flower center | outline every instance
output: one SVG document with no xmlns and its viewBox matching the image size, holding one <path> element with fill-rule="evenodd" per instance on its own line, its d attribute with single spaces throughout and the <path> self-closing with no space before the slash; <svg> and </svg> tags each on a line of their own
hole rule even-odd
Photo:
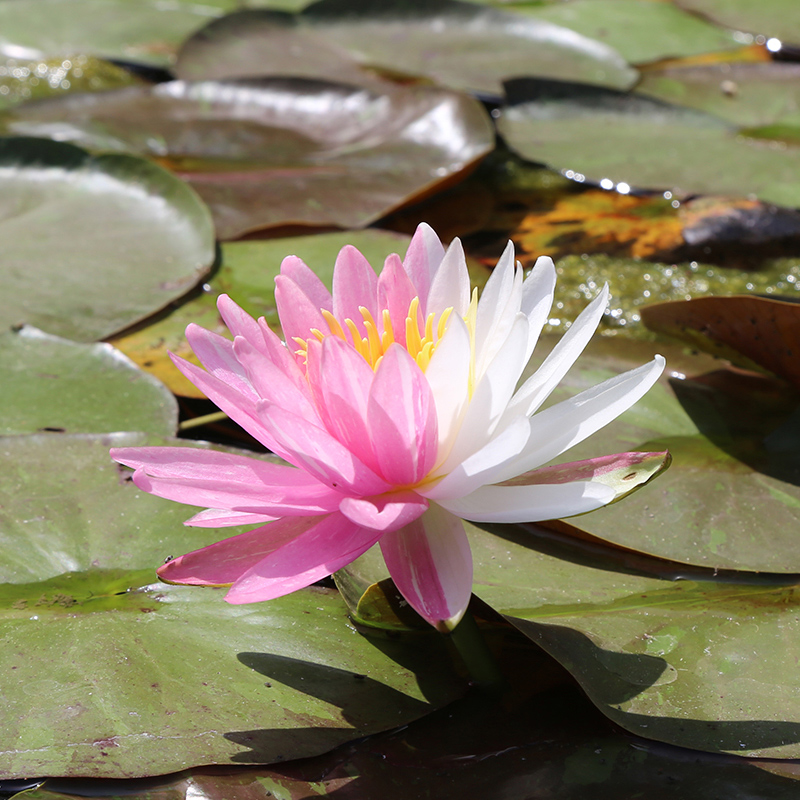
<svg viewBox="0 0 800 800">
<path fill-rule="evenodd" d="M 389 347 L 397 341 L 390 313 L 386 308 L 381 313 L 381 323 L 380 327 L 368 309 L 360 305 L 359 309 L 367 335 L 364 337 L 356 323 L 351 318 L 344 319 L 344 327 L 331 312 L 323 309 L 321 313 L 332 334 L 351 344 L 375 371 Z M 424 327 L 420 327 L 418 320 L 419 298 L 415 296 L 411 301 L 404 323 L 405 347 L 424 373 L 429 364 L 437 343 L 445 332 L 448 318 L 453 310 L 452 307 L 445 309 L 434 327 L 435 313 L 428 314 Z M 296 337 L 294 341 L 298 344 L 297 354 L 302 357 L 307 357 L 307 340 Z M 315 328 L 310 331 L 319 341 L 323 341 L 326 334 Z"/>
</svg>

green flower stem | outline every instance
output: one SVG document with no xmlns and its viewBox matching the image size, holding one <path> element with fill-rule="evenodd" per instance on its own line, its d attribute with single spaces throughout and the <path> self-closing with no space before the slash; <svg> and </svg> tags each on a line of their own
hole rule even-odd
<svg viewBox="0 0 800 800">
<path fill-rule="evenodd" d="M 451 632 L 447 634 L 461 657 L 465 666 L 475 685 L 483 689 L 496 690 L 502 690 L 505 685 L 505 680 L 472 614 L 468 610 L 462 619 Z"/>
<path fill-rule="evenodd" d="M 182 431 L 202 426 L 203 425 L 212 423 L 224 420 L 228 418 L 227 414 L 220 411 L 201 416 L 181 422 L 178 426 L 178 430 Z"/>
</svg>

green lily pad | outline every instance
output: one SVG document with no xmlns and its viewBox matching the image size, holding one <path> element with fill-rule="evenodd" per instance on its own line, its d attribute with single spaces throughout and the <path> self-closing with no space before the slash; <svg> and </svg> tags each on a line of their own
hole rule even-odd
<svg viewBox="0 0 800 800">
<path fill-rule="evenodd" d="M 674 459 L 669 471 L 625 501 L 578 517 L 572 522 L 583 531 L 618 545 L 682 563 L 714 568 L 800 574 L 800 551 L 795 544 L 800 509 L 800 418 L 795 411 L 799 398 L 781 381 L 765 376 L 724 369 L 724 362 L 686 356 L 679 347 L 614 339 L 596 339 L 552 395 L 553 403 L 645 361 L 658 351 L 667 358 L 667 370 L 657 384 L 631 410 L 564 455 L 568 461 L 628 450 L 651 451 L 669 449 Z"/>
<path fill-rule="evenodd" d="M 3 375 L 0 391 L 1 422 L 0 435 L 34 433 L 43 429 L 69 433 L 96 433 L 123 430 L 140 430 L 166 436 L 175 434 L 179 411 L 173 395 L 161 382 L 140 370 L 120 352 L 108 344 L 84 345 L 49 335 L 34 328 L 24 327 L 20 331 L 0 334 L 0 371 Z"/>
<path fill-rule="evenodd" d="M 188 186 L 161 168 L 134 156 L 112 154 L 95 157 L 72 145 L 35 139 L 0 138 L 0 230 L 5 244 L 0 255 L 0 326 L 31 324 L 53 334 L 84 342 L 104 338 L 155 312 L 187 292 L 208 272 L 214 257 L 214 233 L 208 210 Z"/>
<path fill-rule="evenodd" d="M 172 352 L 194 361 L 194 357 L 183 334 L 187 325 L 193 322 L 223 335 L 229 335 L 216 310 L 216 300 L 219 294 L 227 293 L 250 314 L 257 318 L 263 316 L 274 329 L 280 330 L 274 298 L 274 281 L 284 257 L 291 254 L 300 256 L 330 288 L 337 254 L 342 247 L 350 243 L 361 251 L 376 270 L 380 270 L 386 257 L 392 253 L 405 254 L 410 237 L 379 230 L 365 230 L 283 238 L 274 240 L 225 243 L 221 246 L 221 265 L 209 282 L 203 292 L 146 327 L 113 339 L 113 344 L 143 368 L 157 376 L 177 394 L 190 397 L 203 397 L 202 393 L 176 370 L 166 353 Z M 478 264 L 470 263 L 470 275 L 473 285 L 482 286 L 488 278 L 489 270 Z"/>
<path fill-rule="evenodd" d="M 474 98 L 433 87 L 390 87 L 380 92 L 317 80 L 265 80 L 187 83 L 181 81 L 109 92 L 66 97 L 18 108 L 5 119 L 8 133 L 51 137 L 95 149 L 111 149 L 156 157 L 187 181 L 210 206 L 219 238 L 229 239 L 257 229 L 290 224 L 349 227 L 363 227 L 469 168 L 494 147 L 494 129 L 484 107 Z"/>
<path fill-rule="evenodd" d="M 592 701 L 617 724 L 642 736 L 696 749 L 755 757 L 796 758 L 800 755 L 800 680 L 794 665 L 799 657 L 800 625 L 797 614 L 798 589 L 764 577 L 737 584 L 714 582 L 710 573 L 695 580 L 669 581 L 659 576 L 658 566 L 641 563 L 632 569 L 619 554 L 537 532 L 535 525 L 526 530 L 507 527 L 489 533 L 469 526 L 470 541 L 475 555 L 475 593 L 563 664 L 578 679 Z"/>
<path fill-rule="evenodd" d="M 393 75 L 424 77 L 450 88 L 499 96 L 502 78 L 519 75 L 535 75 L 626 88 L 635 82 L 637 74 L 616 51 L 601 43 L 552 24 L 526 16 L 451 0 L 320 0 L 296 15 L 254 10 L 217 20 L 191 38 L 180 52 L 176 69 L 178 76 L 187 79 L 229 78 L 253 74 L 255 63 L 261 75 L 297 75 L 329 78 L 328 70 L 340 80 L 344 71 L 353 71 L 348 62 Z"/>
<path fill-rule="evenodd" d="M 81 53 L 164 66 L 173 62 L 178 45 L 189 35 L 223 12 L 216 3 L 188 2 L 163 3 L 156 0 L 49 0 L 5 0 L 0 5 L 0 51 L 13 56 L 48 57 Z"/>
<path fill-rule="evenodd" d="M 764 201 L 789 206 L 800 206 L 800 149 L 788 147 L 783 143 L 758 141 L 740 136 L 736 128 L 717 118 L 692 109 L 671 105 L 637 94 L 553 81 L 518 79 L 507 83 L 508 103 L 497 126 L 510 147 L 525 158 L 544 163 L 581 182 L 586 180 L 616 187 L 664 190 L 680 195 L 697 193 L 741 195 L 752 194 Z"/>
<path fill-rule="evenodd" d="M 762 0 L 755 5 L 749 0 L 675 0 L 677 5 L 689 11 L 700 14 L 734 30 L 760 34 L 766 37 L 776 37 L 788 44 L 800 44 L 800 21 L 796 15 L 797 8 L 793 0 Z"/>
<path fill-rule="evenodd" d="M 637 93 L 711 113 L 735 125 L 746 127 L 756 127 L 778 124 L 800 124 L 800 65 L 787 62 L 758 62 L 710 64 L 699 66 L 676 66 L 646 71 L 637 87 Z"/>
<path fill-rule="evenodd" d="M 8 735 L 0 769 L 0 778 L 52 775 L 123 778 L 167 773 L 195 765 L 268 763 L 318 754 L 350 740 L 405 723 L 456 697 L 462 689 L 434 632 L 419 650 L 412 644 L 363 638 L 349 626 L 345 606 L 333 590 L 312 587 L 277 601 L 236 607 L 223 602 L 224 590 L 169 586 L 158 583 L 153 569 L 166 558 L 238 531 L 183 528 L 187 508 L 142 493 L 108 457 L 108 446 L 144 444 L 142 434 L 50 435 L 7 437 L 0 442 L 5 467 L 0 478 L 0 616 L 4 619 L 5 646 L 0 665 L 4 679 L 0 723 Z"/>
<path fill-rule="evenodd" d="M 515 9 L 539 19 L 568 28 L 612 47 L 631 63 L 642 63 L 667 58 L 687 57 L 714 51 L 733 49 L 740 46 L 732 34 L 666 2 L 643 2 L 639 0 L 571 0 L 567 2 L 552 3 L 544 5 L 514 5 Z"/>
</svg>

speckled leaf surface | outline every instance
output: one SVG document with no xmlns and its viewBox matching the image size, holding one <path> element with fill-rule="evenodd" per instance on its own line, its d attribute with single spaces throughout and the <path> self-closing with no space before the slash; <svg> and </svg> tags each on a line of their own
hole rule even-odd
<svg viewBox="0 0 800 800">
<path fill-rule="evenodd" d="M 621 183 L 639 189 L 668 190 L 677 195 L 706 194 L 754 195 L 763 201 L 794 207 L 800 205 L 800 149 L 778 141 L 758 140 L 741 136 L 734 126 L 710 114 L 662 102 L 646 96 L 560 82 L 519 79 L 506 83 L 508 100 L 497 128 L 513 150 L 526 158 L 565 172 L 581 181 Z"/>
<path fill-rule="evenodd" d="M 94 157 L 72 145 L 39 139 L 13 138 L 0 139 L 0 234 L 5 242 L 0 255 L 0 326 L 30 324 L 57 335 L 82 342 L 104 338 L 152 314 L 191 289 L 210 269 L 214 256 L 214 235 L 209 212 L 194 192 L 181 181 L 150 162 L 132 156 L 111 154 Z"/>
<path fill-rule="evenodd" d="M 3 376 L 0 386 L 0 435 L 35 433 L 44 430 L 71 433 L 97 433 L 124 430 L 139 430 L 165 436 L 175 434 L 178 418 L 177 404 L 173 395 L 159 380 L 141 370 L 117 349 L 107 344 L 81 344 L 49 335 L 34 328 L 27 327 L 0 335 L 0 371 Z"/>
<path fill-rule="evenodd" d="M 436 646 L 419 651 L 396 642 L 365 639 L 348 624 L 345 606 L 333 590 L 312 588 L 269 603 L 233 607 L 223 601 L 224 590 L 158 584 L 153 570 L 167 557 L 232 534 L 231 530 L 184 529 L 185 508 L 141 493 L 108 457 L 108 446 L 142 443 L 141 433 L 94 436 L 43 435 L 0 439 L 4 469 L 0 477 L 0 616 L 4 620 L 0 678 L 3 697 L 0 724 L 7 734 L 2 749 L 0 776 L 63 775 L 119 778 L 161 774 L 196 765 L 266 763 L 318 754 L 360 736 L 406 723 L 460 694 L 461 688 Z"/>
<path fill-rule="evenodd" d="M 253 64 L 258 64 L 258 74 L 303 75 L 313 77 L 328 77 L 324 70 L 331 69 L 337 77 L 353 70 L 348 62 L 391 74 L 424 77 L 449 88 L 500 96 L 502 78 L 521 75 L 534 75 L 625 88 L 635 83 L 636 73 L 616 51 L 604 44 L 557 25 L 523 15 L 451 0 L 320 0 L 296 15 L 253 10 L 216 21 L 190 39 L 179 54 L 177 70 L 180 77 L 195 79 L 253 75 Z M 319 41 L 321 49 L 308 64 L 305 53 Z M 249 73 L 244 73 L 242 63 L 248 63 Z"/>
</svg>

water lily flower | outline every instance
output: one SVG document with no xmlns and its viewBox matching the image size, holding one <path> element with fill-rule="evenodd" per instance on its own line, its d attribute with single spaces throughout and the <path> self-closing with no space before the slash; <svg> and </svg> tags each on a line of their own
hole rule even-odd
<svg viewBox="0 0 800 800">
<path fill-rule="evenodd" d="M 472 558 L 462 519 L 480 522 L 533 522 L 588 512 L 618 499 L 662 467 L 668 454 L 627 453 L 553 466 L 548 464 L 632 406 L 655 382 L 665 366 L 661 357 L 540 411 L 541 407 L 591 338 L 608 303 L 607 288 L 583 311 L 535 373 L 518 385 L 551 308 L 556 277 L 552 260 L 541 257 L 525 280 L 510 242 L 478 299 L 470 284 L 463 248 L 457 239 L 446 251 L 430 227 L 422 224 L 413 237 L 404 260 L 390 255 L 378 276 L 359 250 L 345 246 L 336 261 L 331 292 L 299 257 L 286 257 L 276 280 L 275 296 L 285 342 L 261 319 L 255 320 L 223 294 L 217 305 L 234 341 L 191 324 L 186 337 L 205 370 L 173 355 L 176 366 L 223 411 L 288 465 L 235 454 L 183 447 L 118 448 L 112 458 L 134 469 L 133 480 L 142 491 L 205 509 L 185 524 L 210 527 L 258 524 L 256 528 L 179 557 L 157 570 L 163 579 L 179 584 L 232 585 L 225 598 L 233 604 L 269 600 L 306 586 L 338 570 L 378 543 L 397 588 L 416 611 L 439 630 L 451 630 L 463 615 L 472 591 Z"/>
</svg>

